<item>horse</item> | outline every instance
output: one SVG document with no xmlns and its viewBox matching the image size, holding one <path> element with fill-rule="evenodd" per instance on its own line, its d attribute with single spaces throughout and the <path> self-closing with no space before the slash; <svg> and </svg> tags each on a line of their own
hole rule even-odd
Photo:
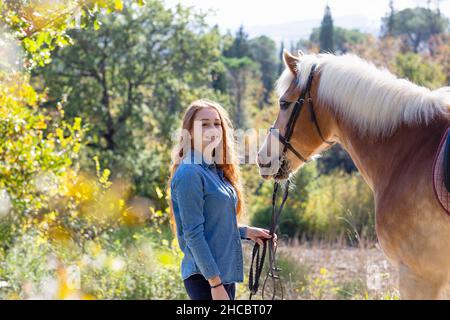
<svg viewBox="0 0 450 320">
<path fill-rule="evenodd" d="M 284 181 L 315 157 L 335 143 L 339 143 L 349 154 L 362 176 L 373 192 L 375 207 L 375 226 L 379 245 L 389 261 L 395 265 L 399 273 L 399 291 L 401 299 L 441 299 L 449 280 L 450 270 L 450 217 L 437 201 L 433 189 L 432 169 L 435 156 L 441 140 L 450 125 L 449 107 L 450 103 L 449 90 L 431 90 L 396 76 L 353 54 L 338 55 L 328 54 L 291 54 L 285 50 L 283 57 L 285 68 L 276 85 L 280 106 L 277 118 L 258 152 L 257 160 L 262 178 Z M 261 170 L 271 166 L 269 172 Z"/>
</svg>

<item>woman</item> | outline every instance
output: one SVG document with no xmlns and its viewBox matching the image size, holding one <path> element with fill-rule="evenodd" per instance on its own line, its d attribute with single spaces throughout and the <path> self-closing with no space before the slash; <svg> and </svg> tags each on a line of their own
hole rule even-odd
<svg viewBox="0 0 450 320">
<path fill-rule="evenodd" d="M 244 210 L 243 194 L 239 169 L 236 163 L 232 126 L 226 111 L 218 104 L 208 100 L 199 100 L 192 103 L 184 114 L 179 144 L 175 146 L 172 158 L 171 176 L 169 181 L 171 198 L 170 204 L 172 225 L 177 236 L 180 247 L 184 254 L 181 266 L 181 273 L 188 296 L 194 300 L 235 300 L 235 282 L 243 282 L 243 259 L 241 239 L 253 240 L 262 245 L 264 240 L 271 237 L 268 230 L 247 226 L 238 226 L 237 222 Z"/>
</svg>

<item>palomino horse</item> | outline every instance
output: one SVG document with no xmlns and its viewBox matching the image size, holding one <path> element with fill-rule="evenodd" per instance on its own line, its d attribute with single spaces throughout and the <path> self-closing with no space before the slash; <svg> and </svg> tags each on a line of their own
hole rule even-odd
<svg viewBox="0 0 450 320">
<path fill-rule="evenodd" d="M 286 69 L 278 81 L 277 88 L 280 98 L 280 112 L 258 154 L 258 160 L 262 177 L 284 180 L 304 165 L 305 161 L 329 147 L 329 142 L 340 143 L 350 155 L 365 180 L 373 191 L 375 202 L 377 236 L 382 249 L 391 262 L 397 266 L 399 271 L 399 291 L 402 299 L 440 299 L 450 277 L 450 216 L 445 212 L 436 199 L 433 189 L 432 173 L 433 161 L 442 137 L 450 125 L 448 92 L 428 90 L 403 79 L 398 79 L 386 70 L 381 70 L 353 55 L 336 56 L 329 54 L 294 56 L 285 51 L 284 58 Z M 301 104 L 305 105 L 292 121 L 292 113 Z M 276 162 L 270 173 L 263 174 L 261 170 Z M 290 122 L 294 122 L 291 132 L 286 132 Z M 310 76 L 314 68 L 314 78 Z"/>
</svg>

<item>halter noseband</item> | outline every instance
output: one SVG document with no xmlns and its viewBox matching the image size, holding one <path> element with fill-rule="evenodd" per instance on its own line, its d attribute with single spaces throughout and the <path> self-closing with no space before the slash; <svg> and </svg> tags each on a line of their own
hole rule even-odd
<svg viewBox="0 0 450 320">
<path fill-rule="evenodd" d="M 293 130 L 301 111 L 306 101 L 308 102 L 309 107 L 311 115 L 311 120 L 314 124 L 320 137 L 323 142 L 331 146 L 335 144 L 334 142 L 327 141 L 323 136 L 317 121 L 313 106 L 313 102 L 311 98 L 311 88 L 315 70 L 317 65 L 315 63 L 311 69 L 306 86 L 304 90 L 302 90 L 301 94 L 297 101 L 295 102 L 294 109 L 291 114 L 287 124 L 285 137 L 278 132 L 277 131 L 276 137 L 282 142 L 284 146 L 282 155 L 284 155 L 287 150 L 288 149 L 298 157 L 301 161 L 306 162 L 310 161 L 306 158 L 292 146 L 290 140 L 293 133 Z M 274 130 L 278 130 L 272 126 L 269 131 L 269 132 L 273 134 Z"/>
</svg>

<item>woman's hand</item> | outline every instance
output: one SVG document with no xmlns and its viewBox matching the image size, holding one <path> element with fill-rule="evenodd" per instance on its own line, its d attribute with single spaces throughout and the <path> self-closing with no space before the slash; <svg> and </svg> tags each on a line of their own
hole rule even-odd
<svg viewBox="0 0 450 320">
<path fill-rule="evenodd" d="M 215 288 L 211 288 L 211 293 L 213 301 L 214 300 L 230 300 L 230 298 L 224 286 L 222 285 L 220 286 Z"/>
<path fill-rule="evenodd" d="M 259 245 L 263 246 L 264 242 L 263 239 L 269 239 L 272 237 L 269 233 L 271 232 L 269 230 L 255 227 L 250 227 L 249 225 L 247 228 L 247 238 L 248 238 L 258 243 Z M 277 236 L 275 233 L 273 239 L 275 246 L 277 240 Z"/>
</svg>

